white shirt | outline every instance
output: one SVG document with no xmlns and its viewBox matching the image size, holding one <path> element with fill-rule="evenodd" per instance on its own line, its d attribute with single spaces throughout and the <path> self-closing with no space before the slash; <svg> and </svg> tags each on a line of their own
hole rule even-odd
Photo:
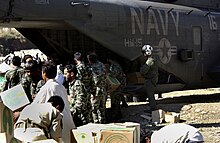
<svg viewBox="0 0 220 143">
<path fill-rule="evenodd" d="M 66 90 L 63 85 L 62 85 L 58 83 L 53 79 L 49 79 L 45 84 L 46 85 L 43 85 L 33 101 L 33 103 L 44 103 L 48 101 L 51 96 L 58 96 L 62 97 L 63 100 L 65 105 L 64 109 L 62 113 L 63 113 L 63 123 L 62 138 L 64 143 L 70 143 L 70 130 L 71 130 L 75 128 L 75 125 L 73 121 L 69 106 L 69 104 Z"/>
<path fill-rule="evenodd" d="M 59 84 L 63 84 L 64 82 L 64 76 L 62 72 L 59 68 L 60 68 L 60 65 L 57 65 L 57 74 L 55 78 L 55 79 Z"/>
<path fill-rule="evenodd" d="M 164 127 L 159 130 L 154 132 L 151 137 L 151 143 L 190 143 L 194 141 L 196 142 L 203 141 L 204 141 L 203 137 L 199 131 L 194 127 L 186 124 L 182 124 L 178 123 L 176 124 L 171 124 Z"/>
</svg>

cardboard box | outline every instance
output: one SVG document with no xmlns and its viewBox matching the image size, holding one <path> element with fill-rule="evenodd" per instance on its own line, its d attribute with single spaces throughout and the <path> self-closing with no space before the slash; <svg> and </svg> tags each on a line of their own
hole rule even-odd
<svg viewBox="0 0 220 143">
<path fill-rule="evenodd" d="M 116 123 L 112 124 L 117 126 L 115 127 L 119 126 L 117 127 L 130 128 L 135 128 L 134 135 L 133 133 L 134 138 L 133 143 L 140 143 L 140 124 L 138 123 L 130 122 L 126 122 L 124 123 Z"/>
<path fill-rule="evenodd" d="M 1 102 L 0 103 L 0 131 L 1 133 L 5 133 L 5 135 L 6 133 L 5 138 L 7 138 L 8 143 L 11 142 L 13 142 L 13 140 L 17 140 L 13 137 L 14 132 L 13 127 L 14 126 L 13 117 L 12 111 L 8 108 Z M 3 134 L 2 136 L 4 136 Z"/>
<path fill-rule="evenodd" d="M 171 112 L 166 112 L 165 117 L 165 121 L 171 123 L 176 123 L 180 122 L 180 114 L 179 113 Z"/>
<path fill-rule="evenodd" d="M 100 143 L 121 143 L 119 142 L 124 143 L 134 143 L 135 138 L 134 135 L 135 131 L 135 127 L 123 128 L 112 127 L 112 128 L 105 129 L 101 131 L 101 136 Z"/>
<path fill-rule="evenodd" d="M 153 111 L 152 112 L 152 123 L 162 123 L 162 122 L 165 118 L 165 111 L 164 111 L 161 109 Z"/>
<path fill-rule="evenodd" d="M 130 84 L 144 84 L 145 80 L 143 76 L 142 78 L 142 74 L 141 76 L 140 72 L 133 72 L 135 73 L 131 73 L 127 74 L 127 83 Z"/>
<path fill-rule="evenodd" d="M 12 137 L 12 135 L 5 133 L 0 133 L 0 143 L 20 143 L 22 142 Z"/>
<path fill-rule="evenodd" d="M 102 124 L 97 124 L 89 123 L 89 124 L 82 126 L 78 127 L 77 129 L 73 129 L 72 132 L 71 143 L 98 143 L 100 138 L 100 132 L 101 130 L 106 128 L 106 125 Z"/>
<path fill-rule="evenodd" d="M 51 139 L 46 139 L 48 140 L 43 140 L 31 142 L 32 143 L 57 143 L 55 140 Z"/>
<path fill-rule="evenodd" d="M 6 133 L 0 133 L 0 143 L 7 143 L 8 142 Z"/>
<path fill-rule="evenodd" d="M 121 123 L 103 124 L 95 124 L 91 123 L 77 128 L 78 129 L 73 129 L 72 132 L 71 143 L 106 143 L 104 142 L 109 141 L 113 138 L 114 139 L 121 140 L 121 138 L 124 142 L 124 140 L 128 141 L 132 143 L 140 143 L 140 123 L 126 122 L 125 123 Z"/>
<path fill-rule="evenodd" d="M 120 86 L 120 82 L 115 78 L 110 76 L 107 76 L 107 82 L 109 86 L 108 87 L 108 92 L 110 93 L 114 91 Z"/>
<path fill-rule="evenodd" d="M 30 103 L 30 102 L 21 84 L 20 84 L 18 85 L 17 85 L 5 91 L 0 93 L 1 98 L 5 106 L 7 106 L 10 110 L 14 111 L 21 108 Z"/>
</svg>

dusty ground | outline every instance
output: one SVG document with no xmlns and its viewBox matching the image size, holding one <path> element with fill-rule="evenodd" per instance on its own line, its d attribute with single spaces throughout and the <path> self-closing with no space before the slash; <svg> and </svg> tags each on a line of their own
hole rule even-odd
<svg viewBox="0 0 220 143">
<path fill-rule="evenodd" d="M 158 107 L 166 111 L 175 112 L 180 113 L 181 122 L 189 124 L 199 129 L 203 135 L 206 143 L 220 143 L 220 89 L 216 88 L 210 89 L 193 90 L 183 91 L 179 91 L 168 93 L 163 94 L 163 99 L 157 99 Z M 129 103 L 129 107 L 122 109 L 123 114 L 123 118 L 118 121 L 130 121 L 137 122 L 141 124 L 141 138 L 143 138 L 143 131 L 148 130 L 157 130 L 169 123 L 156 124 L 158 125 L 154 126 L 147 120 L 141 117 L 141 115 L 146 114 L 144 110 L 149 108 L 148 102 L 135 103 Z"/>
</svg>

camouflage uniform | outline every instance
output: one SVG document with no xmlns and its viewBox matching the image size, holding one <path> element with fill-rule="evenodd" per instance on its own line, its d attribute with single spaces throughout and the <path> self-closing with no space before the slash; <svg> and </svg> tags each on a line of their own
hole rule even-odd
<svg viewBox="0 0 220 143">
<path fill-rule="evenodd" d="M 86 92 L 85 86 L 83 85 L 81 81 L 76 79 L 77 80 L 73 80 L 70 84 L 69 82 L 69 89 L 71 101 L 70 102 L 70 109 L 73 115 L 74 121 L 76 125 L 77 126 L 84 125 L 90 122 L 91 105 L 90 98 L 90 94 Z M 79 120 L 81 121 L 76 121 Z"/>
<path fill-rule="evenodd" d="M 149 57 L 144 65 L 140 68 L 140 72 L 145 79 L 145 83 L 144 86 L 147 96 L 149 99 L 149 103 L 152 111 L 155 110 L 156 110 L 156 103 L 154 95 L 155 88 L 158 81 L 158 66 L 156 60 L 151 57 Z"/>
<path fill-rule="evenodd" d="M 38 83 L 41 79 L 41 77 L 39 76 L 35 78 L 34 79 L 30 77 L 26 74 L 22 77 L 21 83 L 25 91 L 26 95 L 27 95 L 30 102 L 34 101 L 33 100 L 33 99 L 37 93 L 37 85 Z"/>
<path fill-rule="evenodd" d="M 111 93 L 110 92 L 111 103 L 111 107 L 112 113 L 111 117 L 113 120 L 121 117 L 121 109 L 120 104 L 122 100 L 122 105 L 126 107 L 128 106 L 125 100 L 123 93 L 120 92 L 122 87 L 124 87 L 126 84 L 126 77 L 120 65 L 115 61 L 111 61 L 111 64 L 109 70 L 109 76 L 116 78 L 120 83 L 121 84 L 119 88 L 115 91 Z"/>
<path fill-rule="evenodd" d="M 41 87 L 47 82 L 45 81 L 42 79 L 38 81 L 35 92 L 34 91 L 35 95 L 39 92 Z"/>
<path fill-rule="evenodd" d="M 85 85 L 87 92 L 91 92 L 89 91 L 91 90 L 93 83 L 92 84 L 93 80 L 92 78 L 93 78 L 91 69 L 82 62 L 81 63 L 76 65 L 77 70 L 78 74 L 77 72 L 77 78 Z"/>
<path fill-rule="evenodd" d="M 22 67 L 18 67 L 16 65 L 13 69 L 7 72 L 6 71 L 5 77 L 5 81 L 2 86 L 1 89 L 1 91 L 4 91 L 19 84 L 21 80 L 23 75 L 24 75 L 24 69 Z"/>
<path fill-rule="evenodd" d="M 105 115 L 106 107 L 106 101 L 107 97 L 106 86 L 106 69 L 104 64 L 98 61 L 99 62 L 94 63 L 90 65 L 92 72 L 93 76 L 94 84 L 92 91 L 92 96 L 91 100 L 92 106 L 92 110 L 93 122 L 96 123 L 105 123 L 106 121 L 106 113 Z"/>
</svg>

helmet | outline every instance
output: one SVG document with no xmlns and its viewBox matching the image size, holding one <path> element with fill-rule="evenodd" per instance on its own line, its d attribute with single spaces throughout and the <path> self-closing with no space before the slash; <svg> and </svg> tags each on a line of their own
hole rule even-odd
<svg viewBox="0 0 220 143">
<path fill-rule="evenodd" d="M 76 52 L 74 55 L 74 59 L 79 60 L 81 59 L 81 53 L 80 52 Z"/>
<path fill-rule="evenodd" d="M 144 45 L 142 48 L 142 52 L 145 54 L 150 56 L 151 54 L 152 56 L 153 48 L 153 47 L 149 45 Z"/>
</svg>

